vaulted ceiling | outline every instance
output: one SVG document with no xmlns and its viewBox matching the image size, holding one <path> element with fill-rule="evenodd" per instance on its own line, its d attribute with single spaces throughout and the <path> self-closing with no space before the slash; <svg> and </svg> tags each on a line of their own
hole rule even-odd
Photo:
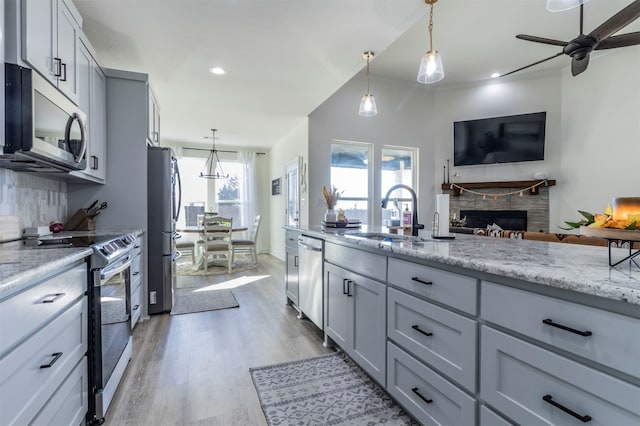
<svg viewBox="0 0 640 426">
<path fill-rule="evenodd" d="M 372 77 L 383 76 L 414 82 L 420 58 L 428 48 L 427 18 L 428 6 L 421 0 L 74 0 L 84 19 L 83 27 L 94 47 L 103 66 L 148 73 L 161 105 L 163 143 L 210 144 L 205 138 L 213 127 L 218 129 L 216 146 L 268 148 L 285 136 L 320 104 L 365 67 L 362 51 L 371 50 L 377 54 L 371 63 Z M 518 40 L 513 36 L 522 33 L 568 41 L 578 35 L 579 9 L 553 14 L 546 11 L 545 0 L 439 0 L 434 7 L 434 46 L 443 55 L 445 79 L 424 90 L 486 80 L 494 72 L 506 72 L 556 53 L 562 48 Z M 590 31 L 628 4 L 631 0 L 590 0 L 585 6 L 585 33 Z M 513 78 L 569 66 L 570 59 L 565 55 L 517 74 Z M 213 66 L 224 67 L 226 74 L 218 77 L 208 71 Z M 639 31 L 639 20 L 620 32 Z M 640 47 L 627 47 L 631 54 L 640 54 Z"/>
</svg>

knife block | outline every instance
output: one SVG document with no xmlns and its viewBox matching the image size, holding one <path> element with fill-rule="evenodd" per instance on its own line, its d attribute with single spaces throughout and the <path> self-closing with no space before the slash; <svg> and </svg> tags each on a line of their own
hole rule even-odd
<svg viewBox="0 0 640 426">
<path fill-rule="evenodd" d="M 68 219 L 64 226 L 65 231 L 83 230 L 90 231 L 95 230 L 95 219 L 88 217 L 88 210 L 83 208 L 76 211 L 72 217 Z"/>
</svg>

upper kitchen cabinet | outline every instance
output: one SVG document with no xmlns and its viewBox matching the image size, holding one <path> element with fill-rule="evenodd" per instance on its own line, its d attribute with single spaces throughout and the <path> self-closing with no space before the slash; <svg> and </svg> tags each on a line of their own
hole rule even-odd
<svg viewBox="0 0 640 426">
<path fill-rule="evenodd" d="M 55 85 L 68 97 L 76 103 L 78 102 L 77 57 L 80 29 L 82 25 L 82 18 L 72 2 L 63 0 L 27 1 L 23 0 L 20 5 L 21 18 L 21 53 L 22 59 Z"/>
<path fill-rule="evenodd" d="M 104 183 L 106 176 L 106 77 L 97 62 L 90 43 L 82 36 L 78 44 L 77 61 L 78 105 L 87 115 L 86 125 L 89 136 L 87 147 L 87 166 L 85 170 L 77 172 L 71 172 L 71 175 L 99 183 Z"/>
<path fill-rule="evenodd" d="M 148 134 L 147 136 L 149 145 L 158 146 L 160 139 L 160 111 L 159 107 L 155 93 L 150 85 L 148 87 Z"/>
</svg>

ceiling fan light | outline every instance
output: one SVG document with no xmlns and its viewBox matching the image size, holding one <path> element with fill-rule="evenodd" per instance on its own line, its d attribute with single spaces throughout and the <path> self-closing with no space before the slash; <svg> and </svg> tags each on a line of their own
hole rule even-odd
<svg viewBox="0 0 640 426">
<path fill-rule="evenodd" d="M 363 96 L 360 103 L 359 111 L 359 115 L 365 117 L 375 116 L 377 113 L 377 108 L 375 99 L 373 95 L 368 93 Z"/>
<path fill-rule="evenodd" d="M 548 11 L 554 12 L 558 12 L 568 10 L 572 8 L 577 7 L 587 2 L 589 0 L 547 0 L 547 3 L 546 7 Z"/>
<path fill-rule="evenodd" d="M 429 84 L 437 82 L 444 78 L 444 72 L 442 60 L 440 54 L 436 51 L 429 51 L 422 57 L 417 78 L 417 82 L 425 84 Z"/>
</svg>

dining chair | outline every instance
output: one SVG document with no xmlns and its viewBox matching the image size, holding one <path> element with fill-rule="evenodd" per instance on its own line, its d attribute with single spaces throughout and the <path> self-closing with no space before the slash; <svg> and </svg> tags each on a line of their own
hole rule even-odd
<svg viewBox="0 0 640 426">
<path fill-rule="evenodd" d="M 259 228 L 261 220 L 261 215 L 257 215 L 255 218 L 252 226 L 249 233 L 248 239 L 244 240 L 239 239 L 237 240 L 232 239 L 231 241 L 233 249 L 232 258 L 232 262 L 236 252 L 250 253 L 252 255 L 254 263 L 258 264 L 257 253 L 257 240 Z"/>
<path fill-rule="evenodd" d="M 185 253 L 191 253 L 191 262 L 193 266 L 195 263 L 197 252 L 197 247 L 198 241 L 191 236 L 179 234 L 179 236 L 176 240 L 176 249 L 180 252 L 181 256 Z"/>
<path fill-rule="evenodd" d="M 233 251 L 231 240 L 232 228 L 232 223 L 233 219 L 220 216 L 208 216 L 203 219 L 202 226 L 202 237 L 200 243 L 202 247 L 202 261 L 204 265 L 205 276 L 207 274 L 208 266 L 208 259 L 209 255 L 226 255 L 229 273 L 232 273 Z"/>
</svg>

